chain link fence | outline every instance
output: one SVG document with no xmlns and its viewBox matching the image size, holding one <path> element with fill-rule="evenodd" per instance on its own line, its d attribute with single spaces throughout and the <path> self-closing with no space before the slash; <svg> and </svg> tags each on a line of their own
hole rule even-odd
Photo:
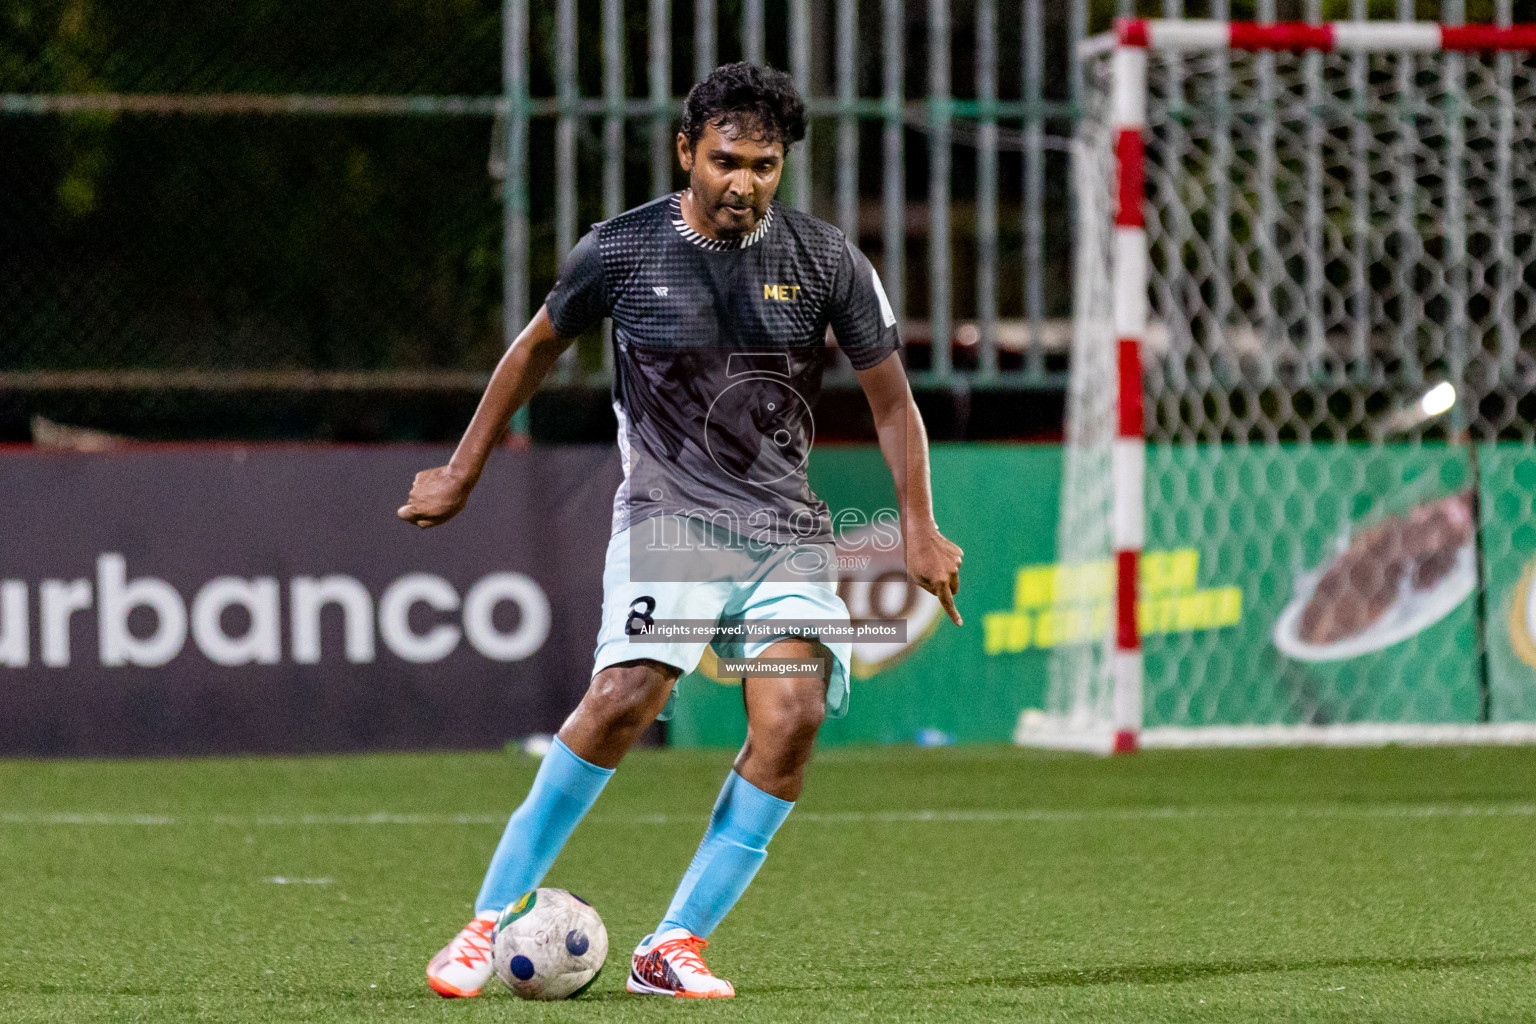
<svg viewBox="0 0 1536 1024">
<path fill-rule="evenodd" d="M 24 441 L 40 419 L 140 438 L 448 438 L 459 429 L 508 338 L 554 280 L 561 254 L 588 224 L 677 185 L 669 149 L 682 94 L 714 63 L 749 57 L 791 70 L 812 104 L 812 131 L 781 197 L 842 225 L 874 259 L 903 309 L 912 365 L 921 384 L 1056 388 L 1063 378 L 1068 305 L 1066 174 L 1076 69 L 1071 44 L 1112 8 L 1047 10 L 1039 0 L 986 0 L 974 5 L 894 0 L 692 2 L 401 0 L 381 5 L 245 0 L 212 7 L 193 3 L 13 0 L 0 19 L 0 438 Z M 606 382 L 602 337 L 590 337 L 560 370 L 560 383 L 595 391 Z"/>
<path fill-rule="evenodd" d="M 1071 286 L 1069 150 L 1082 79 L 1075 43 L 1130 6 L 1099 0 L 1049 7 L 1040 0 L 845 0 L 821 5 L 799 0 L 397 0 L 384 4 L 239 0 L 213 7 L 176 0 L 10 0 L 0 18 L 0 439 L 27 440 L 37 419 L 145 438 L 450 438 L 464 421 L 499 353 L 554 280 L 560 258 L 587 225 L 678 185 L 669 147 L 682 94 L 715 63 L 750 57 L 790 70 L 811 102 L 812 136 L 795 156 L 781 197 L 843 227 L 875 261 L 901 314 L 916 384 L 958 396 L 994 388 L 1001 433 L 1040 403 L 1007 396 L 1060 389 L 1065 379 Z M 561 420 L 606 430 L 604 339 L 593 335 L 559 369 Z M 1382 4 L 1213 0 L 1208 11 L 1157 0 L 1137 13 L 1285 18 L 1402 16 Z M 1447 0 L 1475 21 L 1493 16 L 1478 4 Z M 1439 4 L 1418 4 L 1418 17 L 1437 17 Z"/>
<path fill-rule="evenodd" d="M 392 436 L 431 433 L 430 416 L 453 415 L 441 398 L 471 388 L 500 352 L 500 196 L 487 171 L 490 111 L 462 104 L 409 104 L 398 96 L 481 96 L 498 92 L 502 33 L 499 7 L 482 3 L 392 4 L 364 9 L 334 4 L 22 3 L 7 7 L 7 44 L 0 59 L 0 152 L 0 416 L 11 439 L 40 419 L 144 437 Z"/>
</svg>

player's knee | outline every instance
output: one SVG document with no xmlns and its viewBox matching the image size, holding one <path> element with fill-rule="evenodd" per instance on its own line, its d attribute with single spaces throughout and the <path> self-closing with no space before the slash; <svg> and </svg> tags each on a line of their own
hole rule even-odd
<svg viewBox="0 0 1536 1024">
<path fill-rule="evenodd" d="M 659 712 L 672 685 L 672 678 L 652 663 L 615 665 L 598 673 L 590 684 L 586 700 L 595 714 L 609 729 L 614 731 L 643 729 Z"/>
<path fill-rule="evenodd" d="M 774 751 L 780 759 L 801 760 L 808 755 L 825 717 L 825 700 L 821 693 L 813 691 L 788 694 L 775 705 L 770 714 L 763 716 L 765 721 L 752 723 L 752 728 L 762 745 Z"/>
</svg>

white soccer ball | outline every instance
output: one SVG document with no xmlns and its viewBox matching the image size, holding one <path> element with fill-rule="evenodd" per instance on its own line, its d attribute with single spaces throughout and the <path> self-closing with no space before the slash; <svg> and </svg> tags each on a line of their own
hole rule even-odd
<svg viewBox="0 0 1536 1024">
<path fill-rule="evenodd" d="M 491 961 L 496 975 L 518 996 L 525 999 L 554 1000 L 570 998 L 583 992 L 599 975 L 607 955 L 608 939 L 604 924 L 593 907 L 564 889 L 540 888 L 526 894 L 503 911 L 497 921 Z"/>
</svg>

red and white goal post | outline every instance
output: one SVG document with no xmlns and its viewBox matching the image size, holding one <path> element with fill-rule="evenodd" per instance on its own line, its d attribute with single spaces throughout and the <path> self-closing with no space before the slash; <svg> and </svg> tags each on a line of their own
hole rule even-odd
<svg viewBox="0 0 1536 1024">
<path fill-rule="evenodd" d="M 1513 598 L 1490 585 L 1526 557 L 1532 498 L 1518 483 L 1536 447 L 1536 28 L 1395 23 L 1271 24 L 1129 19 L 1083 45 L 1084 108 L 1074 144 L 1076 280 L 1058 564 L 1051 596 L 1052 676 L 1045 708 L 1020 717 L 1021 743 L 1120 752 L 1150 746 L 1331 743 L 1536 741 L 1536 660 L 1505 657 L 1515 638 L 1494 635 Z"/>
</svg>

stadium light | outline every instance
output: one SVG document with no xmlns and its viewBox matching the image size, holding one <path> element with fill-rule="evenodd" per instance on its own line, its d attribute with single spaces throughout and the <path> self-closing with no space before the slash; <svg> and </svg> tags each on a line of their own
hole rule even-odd
<svg viewBox="0 0 1536 1024">
<path fill-rule="evenodd" d="M 1443 381 L 1434 385 L 1416 401 L 1402 406 L 1389 414 L 1378 423 L 1377 431 L 1384 438 L 1408 432 L 1447 412 L 1453 408 L 1458 398 L 1456 387 L 1450 382 Z"/>
<path fill-rule="evenodd" d="M 1419 405 L 1425 418 L 1431 418 L 1442 414 L 1452 408 L 1456 401 L 1457 396 L 1455 387 L 1451 383 L 1443 381 L 1432 388 L 1421 398 Z"/>
</svg>

